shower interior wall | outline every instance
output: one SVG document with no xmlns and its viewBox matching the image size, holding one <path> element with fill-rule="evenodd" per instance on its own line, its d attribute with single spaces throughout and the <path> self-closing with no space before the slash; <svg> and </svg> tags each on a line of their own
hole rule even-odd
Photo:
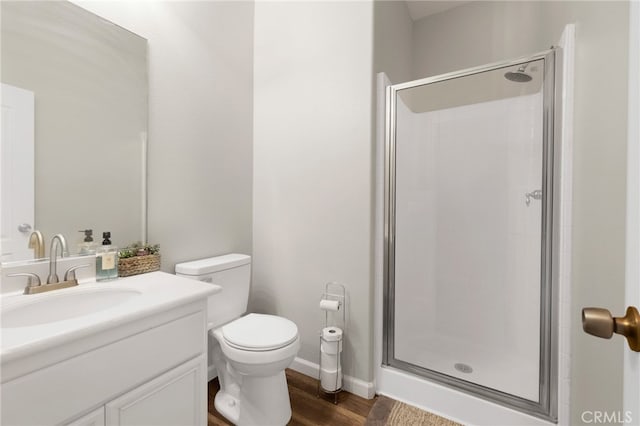
<svg viewBox="0 0 640 426">
<path fill-rule="evenodd" d="M 396 121 L 395 303 L 394 358 L 405 362 L 533 401 L 538 401 L 539 381 L 540 321 L 541 201 L 525 202 L 524 194 L 542 184 L 542 92 L 425 112 L 415 111 L 398 98 Z M 461 372 L 455 366 L 460 363 L 472 368 Z"/>
<path fill-rule="evenodd" d="M 628 2 L 483 2 L 465 3 L 455 8 L 413 22 L 403 2 L 376 2 L 374 10 L 375 20 L 374 72 L 387 72 L 392 83 L 426 77 L 541 51 L 557 44 L 566 24 L 576 23 L 576 52 L 574 132 L 576 143 L 573 158 L 574 169 L 573 206 L 573 282 L 571 290 L 571 360 L 567 352 L 560 355 L 561 361 L 572 363 L 571 376 L 564 378 L 572 385 L 570 423 L 579 425 L 582 412 L 594 408 L 613 411 L 621 410 L 622 371 L 621 364 L 623 345 L 605 345 L 583 334 L 579 326 L 581 306 L 606 306 L 618 312 L 624 311 L 624 224 L 625 206 L 627 63 L 628 41 Z M 614 67 L 617 77 L 613 79 L 606 78 Z M 601 359 L 613 360 L 609 366 L 603 367 Z M 397 28 L 394 36 L 389 36 L 393 28 Z"/>
</svg>

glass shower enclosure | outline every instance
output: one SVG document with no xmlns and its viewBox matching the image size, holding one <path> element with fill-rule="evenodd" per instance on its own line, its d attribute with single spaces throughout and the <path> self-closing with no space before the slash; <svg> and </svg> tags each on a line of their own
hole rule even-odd
<svg viewBox="0 0 640 426">
<path fill-rule="evenodd" d="M 390 86 L 387 90 L 385 177 L 385 243 L 383 363 L 457 389 L 548 420 L 555 420 L 557 410 L 556 291 L 554 287 L 554 163 L 554 121 L 557 114 L 556 49 L 523 58 Z"/>
</svg>

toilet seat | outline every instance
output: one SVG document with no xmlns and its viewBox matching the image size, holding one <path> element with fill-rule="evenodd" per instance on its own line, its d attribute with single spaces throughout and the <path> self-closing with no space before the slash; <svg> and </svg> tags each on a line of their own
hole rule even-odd
<svg viewBox="0 0 640 426">
<path fill-rule="evenodd" d="M 276 350 L 287 346 L 294 342 L 298 337 L 298 333 L 297 326 L 292 321 L 278 316 L 252 313 L 231 322 L 221 328 L 223 338 L 226 344 L 236 349 L 254 352 L 259 352 Z"/>
</svg>

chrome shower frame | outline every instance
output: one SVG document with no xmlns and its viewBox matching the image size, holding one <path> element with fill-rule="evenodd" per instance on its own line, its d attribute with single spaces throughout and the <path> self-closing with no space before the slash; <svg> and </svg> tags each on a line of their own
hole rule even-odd
<svg viewBox="0 0 640 426">
<path fill-rule="evenodd" d="M 393 368 L 418 375 L 432 381 L 549 421 L 557 422 L 558 402 L 558 274 L 557 269 L 559 249 L 558 232 L 554 232 L 554 224 L 559 223 L 559 180 L 553 176 L 560 176 L 560 133 L 562 92 L 561 83 L 561 49 L 553 46 L 550 50 L 512 60 L 499 62 L 436 76 L 388 86 L 386 92 L 384 182 L 384 211 L 383 332 L 382 364 L 386 368 Z M 418 366 L 396 359 L 394 355 L 395 281 L 395 247 L 396 107 L 397 91 L 519 65 L 544 59 L 543 84 L 543 130 L 542 211 L 540 312 L 539 401 L 532 401 Z"/>
</svg>

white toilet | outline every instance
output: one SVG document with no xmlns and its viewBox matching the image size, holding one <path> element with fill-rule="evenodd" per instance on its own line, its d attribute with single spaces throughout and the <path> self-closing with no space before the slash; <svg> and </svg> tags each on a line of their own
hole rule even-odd
<svg viewBox="0 0 640 426">
<path fill-rule="evenodd" d="M 222 291 L 208 299 L 209 358 L 209 381 L 218 375 L 221 388 L 215 399 L 215 406 L 218 412 L 236 425 L 285 425 L 291 417 L 291 408 L 284 369 L 291 364 L 300 347 L 297 326 L 292 321 L 278 316 L 258 314 L 246 314 L 250 281 L 251 257 L 240 253 L 177 264 L 175 268 L 177 275 L 212 283 L 222 286 Z"/>
</svg>

